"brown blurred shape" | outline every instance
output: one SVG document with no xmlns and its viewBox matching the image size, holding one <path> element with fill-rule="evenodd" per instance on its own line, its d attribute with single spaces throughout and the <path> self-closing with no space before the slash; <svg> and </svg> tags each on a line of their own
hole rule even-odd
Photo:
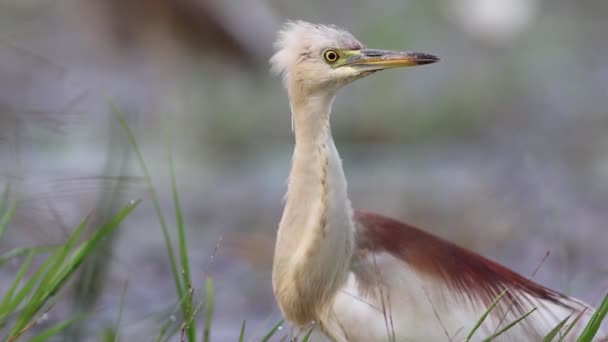
<svg viewBox="0 0 608 342">
<path fill-rule="evenodd" d="M 212 55 L 231 58 L 242 62 L 257 59 L 256 42 L 249 44 L 247 40 L 260 35 L 253 34 L 273 31 L 274 16 L 261 0 L 247 1 L 240 4 L 238 13 L 220 0 L 90 0 L 85 3 L 84 9 L 96 19 L 101 27 L 93 27 L 100 30 L 113 46 L 124 50 L 141 49 L 148 50 L 152 47 L 179 50 L 195 57 Z M 261 10 L 254 13 L 263 14 L 257 16 L 251 15 L 250 10 Z M 90 27 L 91 22 L 87 20 L 84 24 Z M 264 33 L 260 39 L 264 40 Z"/>
<path fill-rule="evenodd" d="M 272 263 L 275 240 L 274 236 L 269 233 L 259 232 L 251 233 L 239 232 L 228 235 L 224 239 L 224 245 L 226 248 L 227 255 L 235 259 L 248 264 L 252 267 L 259 270 L 265 270 L 270 271 Z"/>
</svg>

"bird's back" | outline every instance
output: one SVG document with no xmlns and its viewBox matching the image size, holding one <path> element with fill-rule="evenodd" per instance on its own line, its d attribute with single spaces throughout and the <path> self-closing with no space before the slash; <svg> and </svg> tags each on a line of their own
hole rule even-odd
<svg viewBox="0 0 608 342">
<path fill-rule="evenodd" d="M 582 319 L 569 335 L 572 340 L 592 315 L 592 310 L 584 303 L 544 287 L 486 258 L 409 225 L 375 214 L 357 211 L 354 216 L 357 223 L 357 248 L 347 282 L 336 297 L 332 309 L 324 323 L 324 327 L 330 335 L 339 341 L 429 341 L 464 340 L 485 312 L 502 293 L 506 290 L 474 336 L 473 340 L 479 340 L 495 333 L 523 315 L 535 309 L 530 315 L 498 338 L 499 341 L 538 341 L 569 315 L 572 322 L 582 311 Z"/>
</svg>

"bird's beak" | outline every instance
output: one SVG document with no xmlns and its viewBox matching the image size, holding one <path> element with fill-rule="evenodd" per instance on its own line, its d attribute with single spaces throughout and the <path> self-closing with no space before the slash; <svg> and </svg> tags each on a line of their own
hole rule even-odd
<svg viewBox="0 0 608 342">
<path fill-rule="evenodd" d="M 434 63 L 440 60 L 438 57 L 428 54 L 415 52 L 405 52 L 385 50 L 364 49 L 358 51 L 346 61 L 345 65 L 356 67 L 366 71 L 379 70 L 391 68 L 415 66 Z"/>
</svg>

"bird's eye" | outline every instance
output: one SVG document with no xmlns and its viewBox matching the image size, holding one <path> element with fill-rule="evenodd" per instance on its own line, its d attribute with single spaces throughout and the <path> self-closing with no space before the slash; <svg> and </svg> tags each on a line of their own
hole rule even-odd
<svg viewBox="0 0 608 342">
<path fill-rule="evenodd" d="M 331 50 L 326 50 L 323 55 L 325 60 L 329 63 L 333 63 L 337 61 L 339 57 L 339 55 L 337 51 L 333 50 L 329 49 Z"/>
</svg>

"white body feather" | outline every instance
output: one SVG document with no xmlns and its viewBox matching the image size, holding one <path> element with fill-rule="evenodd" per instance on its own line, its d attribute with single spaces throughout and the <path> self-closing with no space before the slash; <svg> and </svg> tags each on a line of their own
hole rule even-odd
<svg viewBox="0 0 608 342">
<path fill-rule="evenodd" d="M 360 290 L 354 273 L 350 273 L 347 281 L 336 297 L 332 305 L 332 314 L 325 319 L 328 332 L 336 341 L 360 342 L 371 341 L 464 341 L 487 308 L 483 303 L 472 303 L 465 299 L 458 293 L 433 279 L 424 279 L 402 261 L 386 253 L 368 256 L 370 263 L 375 263 L 381 274 L 384 285 L 379 284 L 371 295 Z M 495 340 L 504 342 L 539 341 L 565 318 L 572 314 L 572 311 L 552 303 L 531 298 L 529 310 L 536 306 L 536 311 Z M 489 315 L 470 341 L 481 341 L 517 319 L 519 315 L 511 313 L 502 320 Z M 573 330 L 565 341 L 575 341 L 578 328 Z M 586 305 L 573 299 L 572 304 L 581 309 Z M 580 321 L 587 322 L 592 314 L 589 310 Z"/>
</svg>

